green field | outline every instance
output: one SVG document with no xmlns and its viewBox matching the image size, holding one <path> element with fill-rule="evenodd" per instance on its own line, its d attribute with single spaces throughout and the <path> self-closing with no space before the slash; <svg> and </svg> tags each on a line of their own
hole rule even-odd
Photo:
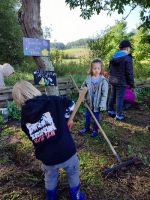
<svg viewBox="0 0 150 200">
<path fill-rule="evenodd" d="M 63 50 L 64 54 L 66 54 L 70 57 L 79 58 L 85 56 L 89 56 L 89 49 L 87 48 L 72 48 L 74 49 L 69 49 Z"/>
</svg>

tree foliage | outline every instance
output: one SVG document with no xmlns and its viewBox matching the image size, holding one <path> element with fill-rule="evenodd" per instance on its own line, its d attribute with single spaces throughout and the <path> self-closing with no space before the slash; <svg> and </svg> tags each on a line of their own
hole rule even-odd
<svg viewBox="0 0 150 200">
<path fill-rule="evenodd" d="M 133 44 L 134 50 L 133 54 L 136 59 L 136 60 L 140 61 L 141 60 L 146 60 L 150 59 L 150 46 L 149 41 L 150 33 L 147 29 L 147 31 L 143 28 L 141 27 L 140 29 L 136 31 L 133 37 Z"/>
<path fill-rule="evenodd" d="M 20 63 L 21 62 L 23 57 L 22 50 L 22 34 L 21 29 L 18 22 L 17 15 L 17 8 L 19 5 L 17 0 L 1 0 L 0 5 L 0 29 L 0 61 L 1 63 L 8 62 L 12 64 Z"/>
<path fill-rule="evenodd" d="M 81 17 L 85 18 L 84 19 L 88 18 L 89 19 L 92 15 L 97 14 L 98 14 L 102 11 L 107 11 L 108 14 L 112 14 L 115 11 L 119 12 L 117 13 L 120 14 L 124 14 L 127 5 L 128 6 L 130 7 L 130 11 L 129 13 L 138 6 L 140 7 L 140 17 L 143 22 L 143 25 L 147 26 L 145 27 L 150 27 L 150 10 L 149 12 L 150 5 L 150 1 L 148 0 L 65 0 L 66 3 L 69 4 L 70 8 L 73 9 L 77 7 L 80 7 L 81 13 Z"/>
<path fill-rule="evenodd" d="M 106 28 L 104 31 L 103 30 L 99 36 L 98 34 L 98 38 L 94 40 L 89 43 L 90 50 L 92 51 L 92 57 L 98 57 L 105 61 L 107 63 L 108 63 L 111 57 L 116 50 L 117 52 L 118 47 L 118 43 L 119 44 L 121 40 L 125 39 L 128 37 L 126 31 L 126 23 L 124 22 L 120 22 L 122 23 L 117 23 L 117 24 L 111 27 Z"/>
<path fill-rule="evenodd" d="M 140 29 L 136 31 L 132 39 L 133 43 L 134 50 L 133 52 L 134 62 L 135 70 L 134 70 L 138 78 L 143 77 L 150 77 L 150 45 L 149 43 L 150 33 L 147 29 L 147 31 L 143 28 L 141 27 Z"/>
</svg>

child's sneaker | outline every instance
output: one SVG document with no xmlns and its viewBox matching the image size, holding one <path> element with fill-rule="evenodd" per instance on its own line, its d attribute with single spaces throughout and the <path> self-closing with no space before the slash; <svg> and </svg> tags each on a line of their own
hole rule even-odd
<svg viewBox="0 0 150 200">
<path fill-rule="evenodd" d="M 90 136 L 93 137 L 95 137 L 99 134 L 95 131 L 93 131 Z"/>
<path fill-rule="evenodd" d="M 83 134 L 87 133 L 89 130 L 89 129 L 84 128 L 78 131 L 82 134 Z"/>
<path fill-rule="evenodd" d="M 123 121 L 125 119 L 125 115 L 121 114 L 122 115 L 116 115 L 115 119 L 119 121 Z"/>
<path fill-rule="evenodd" d="M 115 111 L 109 111 L 107 112 L 110 117 L 115 118 L 116 114 Z"/>
<path fill-rule="evenodd" d="M 147 130 L 149 130 L 150 132 L 150 125 L 148 125 L 146 126 Z"/>
</svg>

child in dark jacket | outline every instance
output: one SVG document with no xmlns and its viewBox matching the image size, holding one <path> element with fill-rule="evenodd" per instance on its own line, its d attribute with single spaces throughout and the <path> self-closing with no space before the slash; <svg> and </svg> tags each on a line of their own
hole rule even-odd
<svg viewBox="0 0 150 200">
<path fill-rule="evenodd" d="M 16 83 L 13 89 L 12 93 L 14 101 L 22 108 L 21 124 L 22 130 L 26 133 L 28 137 L 32 142 L 34 146 L 35 150 L 35 155 L 38 160 L 42 161 L 42 167 L 45 174 L 45 185 L 47 193 L 46 200 L 57 200 L 57 186 L 59 171 L 60 168 L 63 168 L 67 172 L 70 189 L 70 195 L 72 200 L 84 200 L 84 193 L 80 192 L 79 167 L 79 161 L 76 152 L 76 148 L 68 127 L 66 119 L 65 120 L 66 110 L 68 116 L 68 109 L 72 110 L 73 106 L 73 102 L 65 98 L 57 96 L 53 96 L 41 95 L 41 92 L 36 89 L 32 84 L 26 81 L 21 81 Z"/>
<path fill-rule="evenodd" d="M 99 121 L 101 117 L 100 116 L 100 111 L 102 111 L 106 110 L 107 97 L 108 93 L 108 83 L 106 79 L 103 75 L 103 64 L 101 60 L 100 59 L 96 59 L 91 62 L 90 72 L 83 84 L 83 86 L 87 86 L 88 90 L 88 95 L 87 97 L 89 101 L 91 107 L 97 120 Z M 86 109 L 85 118 L 85 125 L 84 129 L 82 129 L 81 128 L 80 133 L 83 134 L 88 132 L 90 128 L 91 116 L 90 112 L 87 110 Z M 94 123 L 93 128 L 93 132 L 91 133 L 91 137 L 96 137 L 98 133 L 98 128 L 96 124 L 97 123 Z"/>
<path fill-rule="evenodd" d="M 120 121 L 125 119 L 125 117 L 122 112 L 123 110 L 123 105 L 125 90 L 127 85 L 128 85 L 132 88 L 134 85 L 133 68 L 132 61 L 132 57 L 130 54 L 131 47 L 131 43 L 127 40 L 123 40 L 120 44 L 119 46 L 120 50 L 119 52 L 115 53 L 111 61 L 110 62 L 110 72 L 109 81 L 111 85 L 111 92 L 108 105 L 108 115 L 112 117 L 115 117 L 115 119 Z M 114 109 L 114 105 L 116 102 L 116 109 Z"/>
</svg>

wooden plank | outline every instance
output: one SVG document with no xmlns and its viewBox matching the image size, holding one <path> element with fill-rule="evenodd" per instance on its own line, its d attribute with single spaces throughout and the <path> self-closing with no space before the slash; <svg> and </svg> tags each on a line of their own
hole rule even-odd
<svg viewBox="0 0 150 200">
<path fill-rule="evenodd" d="M 58 83 L 61 82 L 69 82 L 70 80 L 70 78 L 68 77 L 58 77 L 57 79 Z"/>
<path fill-rule="evenodd" d="M 76 88 L 75 88 L 71 79 L 69 78 L 71 77 L 58 77 L 57 80 L 58 83 L 58 87 L 60 95 L 69 95 L 77 92 Z M 8 100 L 12 100 L 12 90 L 13 86 L 7 86 L 9 87 L 0 88 L 0 100 L 1 104 L 2 102 L 4 103 Z M 145 81 L 135 82 L 135 84 L 136 88 L 150 88 L 150 80 L 146 81 L 144 80 Z M 45 92 L 45 86 L 43 85 L 36 85 L 34 86 L 38 89 L 43 93 Z M 33 80 L 29 81 L 29 82 L 33 83 Z"/>
<path fill-rule="evenodd" d="M 0 108 L 7 107 L 7 101 L 3 101 L 5 102 L 0 102 Z"/>
<path fill-rule="evenodd" d="M 66 90 L 60 90 L 59 93 L 61 95 L 67 95 Z"/>
<path fill-rule="evenodd" d="M 6 87 L 8 88 L 4 88 L 0 89 L 0 94 L 7 93 L 11 93 L 12 92 L 12 88 L 14 87 Z"/>
<path fill-rule="evenodd" d="M 138 85 L 134 88 L 150 88 L 150 84 L 145 84 L 143 85 Z"/>
<path fill-rule="evenodd" d="M 141 85 L 145 85 L 150 84 L 150 80 L 144 80 L 140 81 L 135 81 L 135 84 L 136 86 Z"/>
<path fill-rule="evenodd" d="M 58 86 L 59 90 L 64 89 L 64 90 L 67 89 L 74 89 L 74 87 L 70 85 L 65 84 L 67 85 L 62 85 Z"/>
<path fill-rule="evenodd" d="M 4 95 L 0 95 L 0 101 L 3 101 L 12 100 L 12 95 L 10 94 L 6 94 Z"/>
</svg>

